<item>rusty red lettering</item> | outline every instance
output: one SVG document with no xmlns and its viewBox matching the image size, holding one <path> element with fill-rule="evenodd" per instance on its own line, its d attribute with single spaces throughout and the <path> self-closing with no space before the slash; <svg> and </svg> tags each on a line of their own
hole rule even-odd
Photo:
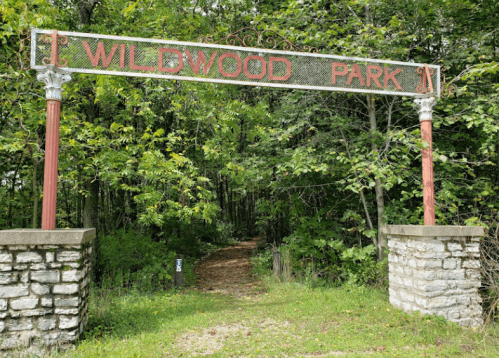
<svg viewBox="0 0 499 358">
<path fill-rule="evenodd" d="M 383 72 L 380 66 L 372 65 L 367 65 L 367 77 L 366 81 L 367 83 L 367 87 L 371 87 L 371 79 L 377 87 L 381 88 L 382 87 L 378 79 L 382 74 Z M 373 70 L 377 70 L 377 74 L 370 71 Z"/>
<path fill-rule="evenodd" d="M 204 75 L 208 74 L 215 59 L 217 54 L 217 52 L 212 53 L 209 63 L 206 65 L 204 53 L 203 51 L 199 50 L 198 53 L 196 64 L 194 64 L 194 62 L 190 52 L 187 48 L 186 50 L 186 54 L 187 56 L 192 69 L 195 74 L 198 74 L 202 64 L 203 72 Z"/>
<path fill-rule="evenodd" d="M 236 77 L 240 74 L 242 67 L 242 62 L 240 58 L 237 54 L 225 53 L 220 56 L 219 61 L 219 70 L 221 74 L 225 77 Z M 225 58 L 235 58 L 237 61 L 237 68 L 236 72 L 232 73 L 230 73 L 226 72 L 223 68 L 223 62 Z"/>
<path fill-rule="evenodd" d="M 99 60 L 101 57 L 102 59 L 102 64 L 104 68 L 107 68 L 112 60 L 118 46 L 118 44 L 114 44 L 114 45 L 109 54 L 110 55 L 106 57 L 104 46 L 103 42 L 98 42 L 97 49 L 94 57 L 89 46 L 87 42 L 83 40 L 83 44 L 91 63 L 94 67 L 98 66 Z"/>
<path fill-rule="evenodd" d="M 120 54 L 120 68 L 124 68 L 125 66 L 125 44 L 123 44 L 121 45 Z"/>
<path fill-rule="evenodd" d="M 265 76 L 266 72 L 266 62 L 263 57 L 254 55 L 253 55 L 246 57 L 244 61 L 244 72 L 247 77 L 251 79 L 261 79 Z M 261 73 L 257 75 L 253 74 L 251 74 L 248 70 L 248 63 L 251 59 L 252 60 L 260 61 L 262 68 Z"/>
<path fill-rule="evenodd" d="M 384 86 L 385 90 L 388 86 L 388 81 L 391 80 L 395 85 L 397 89 L 401 90 L 402 88 L 395 78 L 395 75 L 401 72 L 402 70 L 403 69 L 399 68 L 395 70 L 391 73 L 389 73 L 389 68 L 387 67 L 385 67 Z"/>
<path fill-rule="evenodd" d="M 290 61 L 285 58 L 279 57 L 270 57 L 269 60 L 269 79 L 272 80 L 286 81 L 291 75 L 291 65 Z M 284 62 L 286 65 L 286 75 L 282 76 L 275 76 L 273 73 L 273 66 L 274 62 Z"/>
<path fill-rule="evenodd" d="M 130 48 L 130 59 L 129 68 L 132 70 L 155 71 L 155 68 L 150 66 L 145 66 L 135 65 L 134 61 L 135 53 L 135 45 L 131 45 Z"/>
<path fill-rule="evenodd" d="M 336 76 L 346 76 L 348 73 L 348 68 L 346 64 L 338 62 L 333 62 L 332 65 L 332 84 L 336 84 Z M 338 72 L 336 68 L 340 67 L 344 70 Z"/>
<path fill-rule="evenodd" d="M 350 73 L 350 75 L 346 83 L 346 85 L 350 85 L 352 81 L 354 78 L 358 78 L 361 85 L 361 86 L 365 86 L 365 84 L 362 74 L 358 65 L 356 64 L 354 64 Z"/>
<path fill-rule="evenodd" d="M 175 49 L 165 48 L 161 48 L 159 49 L 158 62 L 158 70 L 163 72 L 176 73 L 180 71 L 183 67 L 183 56 L 182 54 L 179 50 Z M 165 68 L 163 65 L 163 54 L 166 52 L 173 53 L 177 55 L 178 57 L 178 61 L 179 63 L 177 67 L 173 68 Z"/>
</svg>

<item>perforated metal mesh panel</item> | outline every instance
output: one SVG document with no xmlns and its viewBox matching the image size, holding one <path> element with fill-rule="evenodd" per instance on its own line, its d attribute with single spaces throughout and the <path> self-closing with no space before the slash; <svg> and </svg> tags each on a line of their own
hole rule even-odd
<svg viewBox="0 0 499 358">
<path fill-rule="evenodd" d="M 372 60 L 317 54 L 289 52 L 208 44 L 181 42 L 64 32 L 57 32 L 58 35 L 66 36 L 68 40 L 67 44 L 58 44 L 59 59 L 68 61 L 64 69 L 72 72 L 105 74 L 238 84 L 260 86 L 294 88 L 354 92 L 378 93 L 413 96 L 421 93 L 421 78 L 422 64 L 418 64 Z M 44 58 L 49 61 L 51 54 L 51 43 L 47 43 L 42 40 L 43 35 L 53 33 L 47 30 L 33 30 L 32 59 L 32 68 L 39 69 L 45 67 Z M 440 95 L 439 81 L 440 75 L 439 66 L 429 65 L 435 94 Z"/>
</svg>

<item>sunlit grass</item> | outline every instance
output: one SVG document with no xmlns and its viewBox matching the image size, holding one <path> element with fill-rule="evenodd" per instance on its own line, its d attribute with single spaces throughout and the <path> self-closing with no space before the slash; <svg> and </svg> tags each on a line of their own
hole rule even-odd
<svg viewBox="0 0 499 358">
<path fill-rule="evenodd" d="M 326 357 L 341 356 L 356 357 L 373 356 L 398 357 L 499 357 L 498 331 L 492 327 L 475 330 L 461 328 L 440 318 L 407 314 L 395 309 L 389 304 L 387 295 L 380 291 L 366 288 L 354 289 L 337 288 L 323 289 L 312 289 L 297 283 L 272 284 L 266 294 L 240 298 L 192 291 L 178 292 L 163 292 L 152 295 L 141 294 L 137 292 L 121 293 L 107 291 L 91 298 L 90 321 L 85 334 L 87 338 L 79 343 L 75 350 L 62 353 L 53 353 L 54 356 L 76 357 L 186 357 L 206 355 L 214 357 Z"/>
</svg>

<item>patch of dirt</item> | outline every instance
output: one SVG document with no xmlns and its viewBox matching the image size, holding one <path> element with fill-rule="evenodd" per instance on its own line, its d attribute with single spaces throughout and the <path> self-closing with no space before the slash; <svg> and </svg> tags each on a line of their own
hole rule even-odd
<svg viewBox="0 0 499 358">
<path fill-rule="evenodd" d="M 232 294 L 237 297 L 254 295 L 262 292 L 262 287 L 260 282 L 251 274 L 252 268 L 250 258 L 258 243 L 258 238 L 253 238 L 252 240 L 236 244 L 216 251 L 200 262 L 195 269 L 198 279 L 196 288 L 206 292 Z"/>
<path fill-rule="evenodd" d="M 312 357 L 316 358 L 321 358 L 339 356 L 344 356 L 348 353 L 347 352 L 339 351 L 330 351 L 328 352 L 317 352 L 305 354 L 301 357 L 312 358 Z"/>
<path fill-rule="evenodd" d="M 236 324 L 234 325 L 218 325 L 205 329 L 200 333 L 194 331 L 183 335 L 176 340 L 176 347 L 180 349 L 183 352 L 187 352 L 202 356 L 213 354 L 223 348 L 226 339 L 248 328 L 241 324 Z"/>
<path fill-rule="evenodd" d="M 175 346 L 183 352 L 187 352 L 191 354 L 203 356 L 213 354 L 222 349 L 229 338 L 235 337 L 239 345 L 249 345 L 248 340 L 252 337 L 265 337 L 269 340 L 269 335 L 273 337 L 280 332 L 285 331 L 291 325 L 287 321 L 283 324 L 279 323 L 272 319 L 268 318 L 259 323 L 254 323 L 247 325 L 245 321 L 233 324 L 223 324 L 215 325 L 205 329 L 201 332 L 192 331 L 175 338 Z M 265 333 L 254 333 L 251 327 L 265 330 Z M 284 355 L 281 357 L 288 357 Z"/>
<path fill-rule="evenodd" d="M 290 329 L 292 325 L 289 321 L 282 322 L 278 322 L 270 318 L 264 320 L 259 322 L 245 322 L 244 320 L 238 323 L 226 324 L 219 324 L 204 329 L 200 332 L 194 330 L 187 333 L 176 336 L 174 344 L 177 349 L 188 356 L 205 356 L 214 354 L 223 349 L 226 344 L 229 344 L 242 347 L 250 347 L 252 339 L 260 340 L 264 339 L 272 342 L 285 348 L 289 348 L 294 343 L 280 344 L 280 337 L 284 335 L 293 337 L 295 344 L 303 344 L 303 337 L 297 336 L 292 333 Z M 296 353 L 289 355 L 281 352 L 279 358 L 297 358 L 295 357 L 320 358 L 344 356 L 349 352 L 329 350 L 331 351 L 323 351 Z M 256 354 L 256 357 L 262 358 L 268 356 Z M 246 357 L 246 355 L 236 355 L 233 357 Z"/>
</svg>

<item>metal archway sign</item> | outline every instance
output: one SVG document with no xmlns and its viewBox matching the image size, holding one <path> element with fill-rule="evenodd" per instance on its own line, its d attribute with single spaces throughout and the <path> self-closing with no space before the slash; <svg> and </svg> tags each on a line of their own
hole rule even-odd
<svg viewBox="0 0 499 358">
<path fill-rule="evenodd" d="M 423 188 L 425 225 L 435 225 L 431 122 L 432 109 L 441 93 L 440 76 L 440 66 L 412 63 L 330 55 L 307 52 L 294 52 L 285 50 L 301 49 L 282 37 L 283 50 L 265 48 L 259 33 L 257 44 L 264 48 L 248 47 L 246 41 L 254 38 L 248 35 L 241 38 L 233 34 L 225 38 L 227 45 L 216 43 L 197 43 L 48 30 L 31 29 L 31 68 L 39 71 L 38 79 L 46 83 L 47 115 L 47 124 L 42 221 L 42 230 L 55 230 L 59 133 L 60 103 L 62 97 L 62 85 L 71 80 L 71 73 L 84 73 L 165 79 L 282 88 L 366 93 L 417 97 L 415 101 L 419 108 L 422 138 L 429 145 L 422 149 L 423 173 Z M 265 43 L 277 45 L 276 39 L 270 38 Z M 237 37 L 244 46 L 233 46 Z"/>
<path fill-rule="evenodd" d="M 428 65 L 426 70 L 423 64 L 369 59 L 302 52 L 281 51 L 272 49 L 262 49 L 217 44 L 184 42 L 82 33 L 32 29 L 31 68 L 37 70 L 43 70 L 49 63 L 73 73 L 86 73 L 167 79 L 285 88 L 383 94 L 388 95 L 415 96 L 422 93 L 421 80 L 427 76 L 421 72 L 427 70 L 432 82 L 436 84 L 435 96 L 440 97 L 440 66 Z"/>
</svg>

